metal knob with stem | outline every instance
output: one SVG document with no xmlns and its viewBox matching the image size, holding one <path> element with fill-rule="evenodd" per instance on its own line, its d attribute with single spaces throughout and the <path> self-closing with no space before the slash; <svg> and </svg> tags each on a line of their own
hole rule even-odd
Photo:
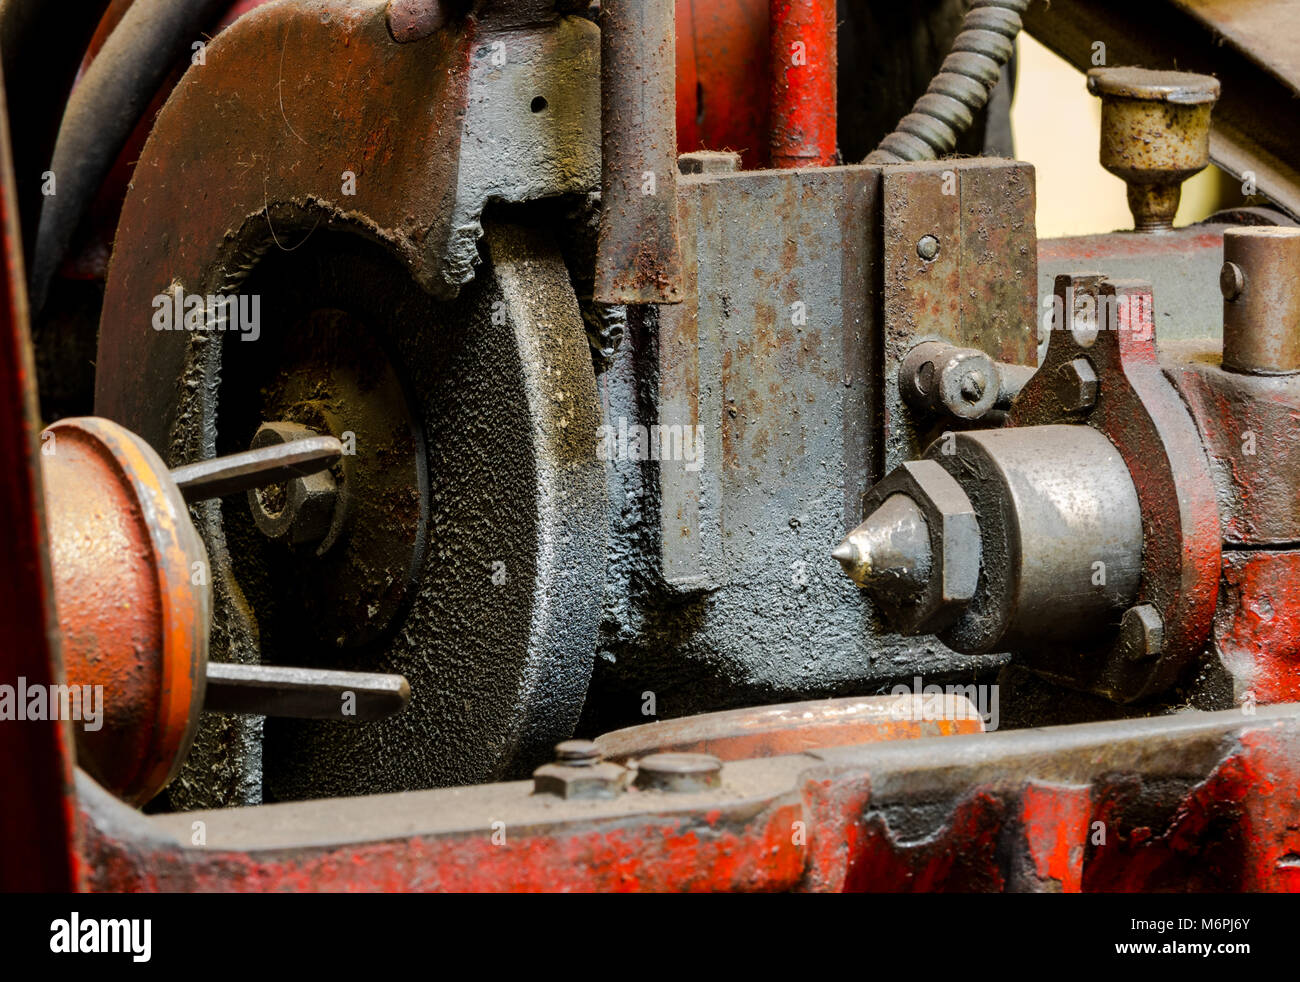
<svg viewBox="0 0 1300 982">
<path fill-rule="evenodd" d="M 145 804 L 174 778 L 187 754 L 202 710 L 363 722 L 400 712 L 410 699 L 409 685 L 401 675 L 208 662 L 212 591 L 207 551 L 187 511 L 190 503 L 239 493 L 321 471 L 338 461 L 343 447 L 333 436 L 315 436 L 169 469 L 150 446 L 125 428 L 102 418 L 62 419 L 42 433 L 42 467 L 51 567 L 69 698 L 76 692 L 80 709 L 99 691 L 100 719 L 92 726 L 74 724 L 78 763 L 108 789 L 132 804 Z"/>
</svg>

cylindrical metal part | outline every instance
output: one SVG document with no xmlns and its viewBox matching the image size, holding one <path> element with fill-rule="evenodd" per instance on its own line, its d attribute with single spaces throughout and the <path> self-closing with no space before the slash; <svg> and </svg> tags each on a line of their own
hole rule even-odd
<svg viewBox="0 0 1300 982">
<path fill-rule="evenodd" d="M 684 292 L 676 195 L 677 153 L 675 102 L 675 25 L 673 0 L 605 0 L 601 7 L 602 163 L 602 209 L 598 242 L 594 299 L 605 304 L 654 304 L 682 302 Z"/>
<path fill-rule="evenodd" d="M 770 150 L 772 166 L 782 168 L 834 165 L 837 160 L 837 25 L 835 0 L 770 0 L 771 88 Z"/>
<path fill-rule="evenodd" d="M 933 445 L 925 455 L 940 464 L 957 480 L 972 502 L 979 521 L 982 561 L 978 590 L 955 622 L 938 636 L 953 649 L 967 653 L 1035 649 L 1066 642 L 1076 649 L 1080 641 L 1116 625 L 1135 597 L 1141 579 L 1142 519 L 1136 488 L 1120 453 L 1101 432 L 1083 425 L 1048 425 L 958 433 Z"/>
<path fill-rule="evenodd" d="M 1220 280 L 1223 294 L 1223 367 L 1231 371 L 1249 374 L 1272 375 L 1300 372 L 1300 228 L 1273 226 L 1227 228 L 1224 233 L 1224 264 Z"/>
<path fill-rule="evenodd" d="M 44 432 L 42 462 L 52 570 L 69 696 L 79 701 L 82 719 L 74 724 L 78 763 L 108 789 L 134 805 L 147 802 L 172 779 L 187 754 L 203 703 L 211 600 L 206 551 L 165 465 L 145 442 L 116 424 L 97 418 L 71 418 L 57 422 Z M 98 720 L 87 709 L 87 702 L 98 707 Z"/>
</svg>

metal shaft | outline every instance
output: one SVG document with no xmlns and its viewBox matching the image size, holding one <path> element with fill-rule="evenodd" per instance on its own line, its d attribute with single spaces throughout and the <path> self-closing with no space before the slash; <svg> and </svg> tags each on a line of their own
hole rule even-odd
<svg viewBox="0 0 1300 982">
<path fill-rule="evenodd" d="M 172 470 L 171 475 L 186 502 L 226 496 L 316 473 L 329 467 L 339 459 L 343 451 L 341 442 L 333 436 L 315 436 L 291 442 L 271 445 L 248 451 L 182 466 Z"/>
<path fill-rule="evenodd" d="M 402 675 L 289 667 L 208 662 L 204 709 L 210 711 L 351 722 L 368 722 L 385 718 L 403 710 L 410 698 L 409 684 Z"/>
</svg>

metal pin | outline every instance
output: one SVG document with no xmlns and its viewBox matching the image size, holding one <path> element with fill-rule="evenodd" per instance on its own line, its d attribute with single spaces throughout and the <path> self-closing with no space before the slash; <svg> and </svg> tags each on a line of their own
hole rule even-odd
<svg viewBox="0 0 1300 982">
<path fill-rule="evenodd" d="M 315 436 L 286 443 L 282 443 L 173 468 L 170 473 L 186 502 L 222 497 L 316 473 L 329 467 L 341 457 L 343 450 L 341 442 L 333 436 Z"/>
<path fill-rule="evenodd" d="M 403 710 L 411 698 L 409 684 L 402 675 L 306 668 L 208 662 L 204 709 L 209 711 L 350 722 L 369 722 L 385 718 Z"/>
</svg>

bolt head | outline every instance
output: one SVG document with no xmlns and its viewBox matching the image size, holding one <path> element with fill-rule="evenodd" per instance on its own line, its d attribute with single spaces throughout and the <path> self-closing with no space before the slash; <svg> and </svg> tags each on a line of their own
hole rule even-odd
<svg viewBox="0 0 1300 982">
<path fill-rule="evenodd" d="M 1220 289 L 1225 301 L 1231 302 L 1237 300 L 1244 289 L 1245 283 L 1244 271 L 1236 263 L 1228 261 L 1224 263 L 1221 269 L 1219 280 Z"/>
<path fill-rule="evenodd" d="M 569 740 L 557 744 L 555 749 L 556 763 L 565 764 L 571 766 L 588 766 L 598 763 L 601 759 L 602 755 L 595 742 L 587 740 Z"/>
<path fill-rule="evenodd" d="M 917 253 L 920 258 L 928 262 L 933 261 L 939 253 L 940 249 L 940 245 L 939 241 L 935 236 L 927 234 L 920 239 L 917 244 Z"/>
<path fill-rule="evenodd" d="M 1070 412 L 1082 412 L 1095 406 L 1098 394 L 1098 379 L 1090 360 L 1080 357 L 1060 366 L 1053 379 L 1052 388 L 1057 400 L 1063 409 Z"/>
<path fill-rule="evenodd" d="M 1131 660 L 1140 661 L 1159 655 L 1163 647 L 1163 620 L 1158 610 L 1151 604 L 1139 604 L 1128 609 L 1121 619 L 1119 643 L 1121 652 Z"/>
<path fill-rule="evenodd" d="M 635 784 L 638 789 L 682 793 L 697 792 L 719 787 L 721 783 L 722 762 L 719 758 L 706 754 L 684 753 L 662 753 L 650 755 L 638 761 Z"/>
<path fill-rule="evenodd" d="M 596 762 L 576 766 L 558 763 L 543 765 L 534 772 L 534 794 L 548 794 L 567 799 L 614 799 L 626 790 L 629 769 L 610 762 Z"/>
</svg>

